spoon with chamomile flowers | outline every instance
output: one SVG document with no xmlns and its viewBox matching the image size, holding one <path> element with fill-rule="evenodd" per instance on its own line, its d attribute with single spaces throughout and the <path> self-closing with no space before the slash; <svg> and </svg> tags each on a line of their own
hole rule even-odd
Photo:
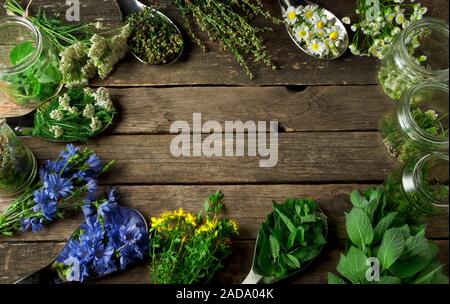
<svg viewBox="0 0 450 304">
<path fill-rule="evenodd" d="M 294 42 L 302 51 L 311 56 L 320 59 L 331 60 L 336 59 L 342 56 L 348 48 L 349 42 L 348 33 L 343 23 L 331 12 L 308 0 L 278 0 L 282 11 L 284 21 L 288 32 Z"/>
<path fill-rule="evenodd" d="M 134 57 L 143 63 L 151 65 L 160 65 L 171 64 L 180 59 L 184 49 L 184 40 L 181 31 L 171 19 L 160 11 L 145 5 L 139 1 L 135 0 L 116 0 L 118 4 L 126 23 L 130 26 L 131 34 L 128 43 L 129 48 Z"/>
</svg>

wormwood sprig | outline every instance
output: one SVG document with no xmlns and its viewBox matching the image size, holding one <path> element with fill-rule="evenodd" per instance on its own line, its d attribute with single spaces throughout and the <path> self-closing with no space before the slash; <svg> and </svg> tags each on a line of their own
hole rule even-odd
<svg viewBox="0 0 450 304">
<path fill-rule="evenodd" d="M 282 21 L 272 17 L 269 12 L 265 11 L 260 1 L 244 0 L 227 0 L 223 1 L 213 0 L 196 1 L 188 0 L 173 0 L 178 7 L 188 30 L 194 41 L 205 51 L 207 50 L 193 29 L 191 24 L 195 23 L 201 31 L 206 32 L 211 42 L 218 42 L 221 49 L 231 51 L 238 62 L 244 69 L 249 77 L 253 80 L 254 76 L 249 67 L 247 57 L 252 58 L 255 62 L 262 63 L 276 70 L 276 66 L 271 60 L 262 39 L 259 35 L 262 32 L 271 30 L 271 28 L 265 27 L 257 27 L 250 24 L 250 20 L 257 15 L 271 20 L 277 24 Z"/>
<path fill-rule="evenodd" d="M 160 217 L 151 219 L 150 239 L 151 275 L 152 282 L 158 284 L 192 284 L 210 281 L 216 272 L 223 267 L 222 262 L 231 252 L 231 238 L 238 236 L 238 227 L 235 221 L 228 219 L 220 218 L 219 215 L 223 207 L 221 202 L 223 198 L 223 193 L 217 192 L 209 197 L 205 204 L 205 211 L 200 213 L 196 216 L 191 213 L 186 213 L 182 210 L 161 213 Z"/>
</svg>

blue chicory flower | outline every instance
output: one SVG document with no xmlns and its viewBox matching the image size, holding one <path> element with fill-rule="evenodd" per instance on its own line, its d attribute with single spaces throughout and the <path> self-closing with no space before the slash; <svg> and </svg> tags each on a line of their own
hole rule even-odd
<svg viewBox="0 0 450 304">
<path fill-rule="evenodd" d="M 70 180 L 65 178 L 63 178 L 58 174 L 54 173 L 47 175 L 47 176 L 43 184 L 48 194 L 49 198 L 57 200 L 61 198 L 63 198 L 70 194 L 73 188 L 73 186 Z"/>
<path fill-rule="evenodd" d="M 43 216 L 46 220 L 51 221 L 53 220 L 56 214 L 57 210 L 57 202 L 49 197 L 48 192 L 44 189 L 39 189 L 34 192 L 34 199 L 35 205 L 33 209 L 34 212 L 41 212 Z"/>
<path fill-rule="evenodd" d="M 39 231 L 43 228 L 43 219 L 34 217 L 30 218 L 27 218 L 21 219 L 21 231 L 24 232 L 28 230 L 31 227 L 33 233 L 35 233 Z"/>
</svg>

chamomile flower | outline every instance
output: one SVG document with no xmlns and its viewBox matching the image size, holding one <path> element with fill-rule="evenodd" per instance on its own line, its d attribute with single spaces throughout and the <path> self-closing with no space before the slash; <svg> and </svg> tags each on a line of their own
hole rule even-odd
<svg viewBox="0 0 450 304">
<path fill-rule="evenodd" d="M 322 57 L 322 56 L 326 56 L 328 53 L 328 48 L 324 42 L 317 40 L 314 40 L 310 41 L 307 47 L 309 52 L 312 54 Z"/>
<path fill-rule="evenodd" d="M 291 25 L 295 24 L 297 21 L 298 20 L 297 15 L 297 10 L 295 7 L 291 6 L 289 6 L 286 11 L 284 15 L 284 17 L 287 23 Z"/>
<path fill-rule="evenodd" d="M 396 16 L 395 18 L 395 22 L 399 25 L 402 25 L 405 21 L 405 16 L 403 12 L 399 12 Z"/>
<path fill-rule="evenodd" d="M 295 37 L 298 41 L 303 42 L 308 40 L 311 34 L 309 27 L 305 25 L 301 25 L 295 29 Z"/>
<path fill-rule="evenodd" d="M 342 17 L 342 22 L 345 24 L 349 25 L 351 22 L 351 21 L 349 17 L 344 17 L 343 19 Z"/>
<path fill-rule="evenodd" d="M 319 18 L 318 11 L 318 6 L 316 5 L 308 5 L 303 8 L 302 13 L 303 18 L 307 21 L 310 22 L 318 18 Z"/>
<path fill-rule="evenodd" d="M 318 17 L 314 22 L 314 25 L 315 29 L 319 32 L 324 31 L 325 28 L 327 24 L 327 20 L 326 18 L 322 18 Z"/>
</svg>

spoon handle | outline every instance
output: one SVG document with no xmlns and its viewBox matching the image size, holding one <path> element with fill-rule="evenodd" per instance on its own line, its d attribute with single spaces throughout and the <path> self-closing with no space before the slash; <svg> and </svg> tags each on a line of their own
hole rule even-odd
<svg viewBox="0 0 450 304">
<path fill-rule="evenodd" d="M 252 269 L 246 278 L 242 283 L 243 284 L 258 284 L 263 278 L 263 276 L 256 274 Z"/>
<path fill-rule="evenodd" d="M 129 16 L 133 14 L 142 10 L 145 6 L 145 5 L 140 2 L 136 0 L 116 0 L 117 4 L 118 4 L 121 11 L 124 16 L 125 17 Z"/>
<path fill-rule="evenodd" d="M 58 278 L 58 273 L 52 268 L 52 264 L 49 265 L 25 277 L 14 283 L 15 284 L 55 284 L 55 283 Z"/>
</svg>

